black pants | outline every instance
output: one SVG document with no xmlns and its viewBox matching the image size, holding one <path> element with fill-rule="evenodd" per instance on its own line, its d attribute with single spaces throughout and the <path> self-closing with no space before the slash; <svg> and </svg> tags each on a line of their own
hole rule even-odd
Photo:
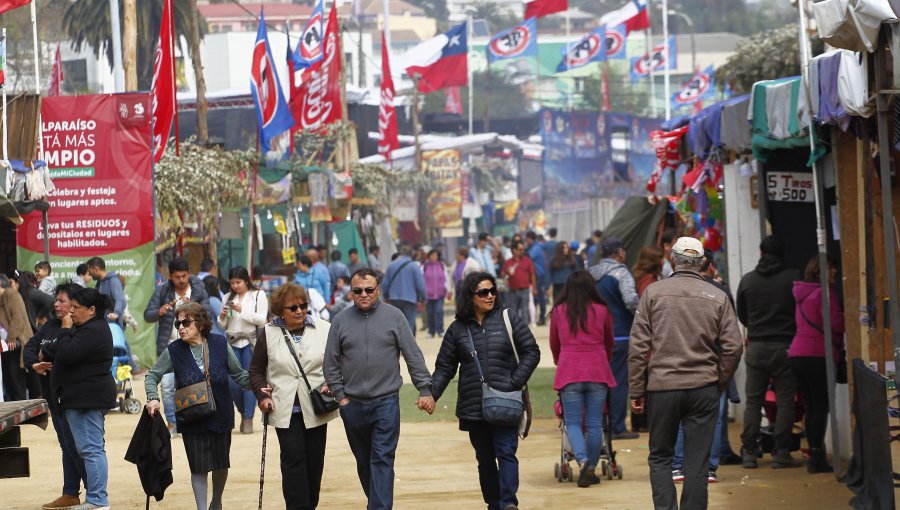
<svg viewBox="0 0 900 510">
<path fill-rule="evenodd" d="M 281 451 L 280 462 L 282 477 L 282 488 L 286 510 L 311 510 L 316 508 L 319 502 L 320 488 L 324 465 L 324 459 L 326 444 L 327 424 L 306 430 L 301 413 L 293 413 L 288 429 L 276 428 Z"/>
<path fill-rule="evenodd" d="M 696 389 L 650 392 L 647 398 L 647 411 L 649 427 L 649 455 L 650 477 L 654 506 L 658 510 L 678 510 L 675 485 L 672 479 L 672 461 L 680 421 L 684 426 L 684 455 L 682 469 L 684 476 L 680 510 L 706 510 L 708 501 L 707 482 L 709 459 L 719 408 L 719 391 L 715 384 Z"/>
<path fill-rule="evenodd" d="M 790 359 L 790 364 L 797 377 L 798 385 L 803 395 L 806 407 L 805 420 L 805 427 L 809 448 L 823 448 L 829 407 L 825 358 L 817 357 L 795 357 Z"/>
<path fill-rule="evenodd" d="M 789 343 L 783 342 L 767 341 L 761 342 L 751 340 L 744 353 L 746 368 L 746 406 L 744 414 L 744 428 L 741 437 L 743 451 L 756 452 L 758 448 L 763 405 L 770 378 L 774 379 L 777 413 L 774 426 L 775 452 L 791 452 L 792 432 L 795 410 L 795 396 L 797 389 L 797 382 L 788 360 Z"/>
<path fill-rule="evenodd" d="M 466 421 L 461 424 L 461 428 L 468 431 L 470 442 L 474 449 L 478 465 L 479 481 L 483 499 L 489 510 L 501 510 L 509 505 L 518 505 L 517 492 L 519 485 L 518 461 L 516 454 L 518 443 L 518 427 L 505 427 L 492 425 L 482 421 Z"/>
<path fill-rule="evenodd" d="M 27 387 L 26 380 L 27 374 L 24 369 L 20 368 L 19 363 L 21 347 L 17 347 L 16 349 L 4 352 L 0 356 L 0 363 L 2 363 L 2 382 L 5 389 L 5 401 L 15 401 L 24 400 L 28 397 L 26 393 Z"/>
</svg>

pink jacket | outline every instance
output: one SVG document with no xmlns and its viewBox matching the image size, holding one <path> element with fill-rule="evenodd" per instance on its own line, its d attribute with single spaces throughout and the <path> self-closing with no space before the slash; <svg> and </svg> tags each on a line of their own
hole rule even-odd
<svg viewBox="0 0 900 510">
<path fill-rule="evenodd" d="M 789 357 L 824 357 L 824 336 L 822 331 L 822 300 L 820 284 L 812 282 L 794 281 L 793 292 L 796 303 L 795 317 L 796 321 L 796 333 L 790 347 L 789 352 Z M 833 356 L 836 362 L 839 357 L 839 352 L 843 347 L 844 320 L 836 289 L 832 287 L 830 291 L 830 314 L 832 334 Z"/>
<path fill-rule="evenodd" d="M 610 367 L 609 360 L 611 359 L 614 342 L 612 318 L 606 307 L 600 304 L 593 304 L 588 311 L 587 332 L 578 327 L 576 334 L 572 334 L 566 313 L 566 305 L 562 304 L 552 311 L 550 323 L 550 345 L 554 361 L 557 366 L 553 388 L 558 391 L 570 383 L 583 382 L 593 382 L 607 384 L 610 388 L 616 386 L 615 378 Z"/>
<path fill-rule="evenodd" d="M 443 299 L 447 293 L 447 276 L 445 268 L 441 262 L 426 261 L 422 266 L 425 283 L 427 299 L 432 300 Z"/>
</svg>

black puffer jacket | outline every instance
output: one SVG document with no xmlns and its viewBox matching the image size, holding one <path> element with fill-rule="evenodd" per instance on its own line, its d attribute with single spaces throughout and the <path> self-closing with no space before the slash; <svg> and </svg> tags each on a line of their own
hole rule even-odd
<svg viewBox="0 0 900 510">
<path fill-rule="evenodd" d="M 516 365 L 514 354 L 507 333 L 501 309 L 496 309 L 485 317 L 481 326 L 474 320 L 453 322 L 446 332 L 435 363 L 435 371 L 432 378 L 432 394 L 435 400 L 439 399 L 459 368 L 458 395 L 456 414 L 460 420 L 482 421 L 481 402 L 482 393 L 478 369 L 471 355 L 472 348 L 467 333 L 467 326 L 471 328 L 472 340 L 487 381 L 492 388 L 502 391 L 512 391 L 523 386 L 529 379 L 540 361 L 540 350 L 528 325 L 515 314 L 509 313 L 520 364 Z"/>
</svg>

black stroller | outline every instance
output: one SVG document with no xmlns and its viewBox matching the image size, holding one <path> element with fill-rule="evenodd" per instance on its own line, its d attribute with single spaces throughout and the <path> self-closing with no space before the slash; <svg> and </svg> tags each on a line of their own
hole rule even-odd
<svg viewBox="0 0 900 510">
<path fill-rule="evenodd" d="M 559 427 L 561 434 L 561 444 L 559 461 L 554 466 L 554 476 L 559 483 L 565 481 L 572 482 L 576 480 L 570 463 L 574 460 L 574 456 L 567 433 L 561 400 L 557 399 L 554 405 L 554 411 L 559 420 Z M 616 452 L 612 446 L 611 424 L 607 405 L 602 424 L 604 446 L 600 456 L 599 466 L 601 474 L 609 480 L 616 478 L 620 480 L 623 478 L 623 467 L 616 462 Z"/>
</svg>

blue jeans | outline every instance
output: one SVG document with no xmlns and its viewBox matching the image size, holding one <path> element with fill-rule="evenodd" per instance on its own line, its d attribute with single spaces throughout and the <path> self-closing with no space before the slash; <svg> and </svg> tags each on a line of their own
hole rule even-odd
<svg viewBox="0 0 900 510">
<path fill-rule="evenodd" d="M 579 382 L 566 385 L 560 393 L 567 434 L 576 460 L 580 466 L 583 462 L 590 466 L 594 466 L 598 464 L 603 443 L 602 432 L 602 425 L 605 402 L 609 388 L 606 384 L 591 382 Z"/>
<path fill-rule="evenodd" d="M 441 299 L 428 300 L 426 304 L 426 308 L 428 323 L 428 329 L 429 335 L 442 335 L 444 331 L 443 321 L 444 317 L 443 304 L 444 298 L 439 298 Z"/>
<path fill-rule="evenodd" d="M 85 502 L 100 506 L 109 506 L 107 489 L 108 473 L 108 462 L 105 450 L 104 432 L 105 420 L 105 411 L 97 409 L 67 409 L 64 413 L 73 437 L 77 453 L 84 461 L 86 477 L 86 491 Z"/>
<path fill-rule="evenodd" d="M 478 464 L 479 482 L 484 502 L 488 505 L 488 510 L 502 510 L 509 505 L 519 505 L 516 495 L 519 485 L 519 479 L 518 460 L 516 454 L 518 443 L 518 427 L 505 427 L 492 425 L 482 421 L 465 422 L 469 433 L 470 442 L 475 450 L 476 458 Z"/>
<path fill-rule="evenodd" d="M 626 432 L 625 418 L 628 410 L 628 369 L 627 362 L 629 343 L 626 339 L 621 341 L 617 339 L 614 344 L 613 352 L 611 362 L 611 367 L 617 386 L 610 389 L 609 393 L 610 407 L 609 411 L 611 423 L 610 427 L 612 434 L 618 434 Z"/>
<path fill-rule="evenodd" d="M 50 413 L 53 424 L 62 452 L 63 484 L 62 492 L 64 495 L 79 496 L 82 482 L 83 480 L 86 486 L 86 477 L 84 460 L 79 456 L 75 446 L 75 442 L 64 413 L 61 409 Z"/>
<path fill-rule="evenodd" d="M 725 436 L 727 439 L 727 421 L 725 418 L 725 412 L 727 408 L 727 393 L 722 393 L 719 400 L 719 412 L 716 424 L 716 429 L 713 438 L 709 460 L 709 470 L 716 471 L 719 465 L 723 433 L 723 425 L 724 423 Z M 672 464 L 674 470 L 678 470 L 682 469 L 682 465 L 684 453 L 684 440 L 683 425 L 679 424 L 678 434 L 675 446 Z"/>
<path fill-rule="evenodd" d="M 507 295 L 508 299 L 508 308 L 510 308 L 512 314 L 518 314 L 523 321 L 527 324 L 530 323 L 529 302 L 530 288 L 526 288 L 524 289 L 510 290 Z"/>
<path fill-rule="evenodd" d="M 416 324 L 417 304 L 413 302 L 397 300 L 391 300 L 390 304 L 398 308 L 406 318 L 410 327 L 413 337 L 416 337 Z"/>
<path fill-rule="evenodd" d="M 175 379 L 174 373 L 170 373 L 163 375 L 160 382 L 162 403 L 166 420 L 169 425 L 176 426 L 176 418 L 174 405 Z"/>
<path fill-rule="evenodd" d="M 546 276 L 542 278 L 538 278 L 537 283 L 537 293 L 534 299 L 536 310 L 536 322 L 542 324 L 546 321 L 547 309 L 547 302 L 546 293 L 548 286 L 546 280 Z"/>
<path fill-rule="evenodd" d="M 252 390 L 244 390 L 231 378 L 229 378 L 229 384 L 233 400 L 236 406 L 244 419 L 253 419 L 256 407 L 256 399 Z M 244 370 L 248 370 L 249 368 L 252 355 L 252 348 L 249 344 L 241 348 L 230 346 Z"/>
<path fill-rule="evenodd" d="M 400 428 L 399 396 L 395 394 L 374 401 L 365 403 L 352 400 L 347 404 L 340 407 L 340 412 L 351 450 L 356 460 L 357 472 L 362 487 L 368 499 L 367 510 L 391 509 L 393 504 L 394 474 L 394 466 L 395 454 L 399 438 Z"/>
</svg>

